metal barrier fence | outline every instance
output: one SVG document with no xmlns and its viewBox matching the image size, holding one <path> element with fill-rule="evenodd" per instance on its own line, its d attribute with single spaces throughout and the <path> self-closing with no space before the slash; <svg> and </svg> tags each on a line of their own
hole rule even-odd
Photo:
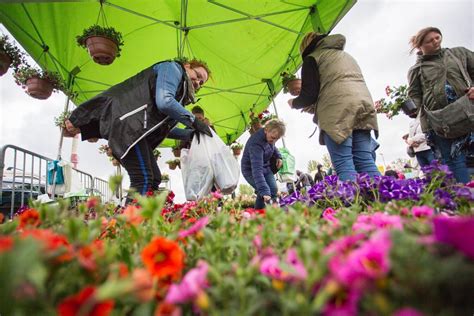
<svg viewBox="0 0 474 316">
<path fill-rule="evenodd" d="M 12 217 L 14 212 L 19 208 L 27 204 L 30 199 L 35 199 L 40 195 L 47 193 L 51 193 L 52 185 L 48 183 L 47 176 L 47 165 L 52 159 L 22 148 L 9 144 L 0 148 L 0 210 L 2 214 Z M 79 177 L 82 188 L 91 195 L 98 193 L 109 202 L 112 196 L 107 181 L 93 176 L 90 174 L 80 170 L 72 168 Z M 10 165 L 5 169 L 7 158 Z"/>
</svg>

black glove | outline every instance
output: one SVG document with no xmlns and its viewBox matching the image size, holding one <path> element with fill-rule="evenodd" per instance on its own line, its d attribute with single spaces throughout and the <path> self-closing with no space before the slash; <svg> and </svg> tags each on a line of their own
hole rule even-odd
<svg viewBox="0 0 474 316">
<path fill-rule="evenodd" d="M 213 136 L 209 127 L 209 126 L 204 123 L 198 119 L 196 118 L 193 123 L 192 126 L 195 131 L 194 134 L 197 138 L 199 144 L 200 142 L 200 134 L 204 134 L 208 136 L 213 137 Z"/>
</svg>

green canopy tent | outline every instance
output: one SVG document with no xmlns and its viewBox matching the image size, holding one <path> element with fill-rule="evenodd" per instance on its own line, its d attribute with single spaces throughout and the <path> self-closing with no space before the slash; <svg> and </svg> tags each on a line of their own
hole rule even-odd
<svg viewBox="0 0 474 316">
<path fill-rule="evenodd" d="M 206 115 L 214 125 L 219 136 L 227 143 L 232 142 L 246 130 L 250 110 L 257 113 L 267 108 L 275 94 L 282 88 L 280 73 L 286 70 L 294 74 L 301 64 L 298 48 L 303 35 L 309 31 L 329 32 L 354 4 L 356 0 L 163 0 L 57 0 L 33 0 L 27 1 L 3 0 L 0 6 L 0 21 L 42 68 L 58 71 L 73 90 L 78 93 L 75 103 L 79 104 L 111 86 L 120 82 L 158 61 L 182 57 L 196 57 L 207 62 L 212 71 L 212 79 L 198 93 L 199 105 L 204 108 Z M 85 50 L 77 45 L 75 39 L 85 28 L 102 21 L 98 17 L 102 6 L 107 24 L 122 32 L 125 44 L 119 57 L 110 66 L 102 66 L 94 63 Z M 171 146 L 173 142 L 166 140 L 162 146 Z"/>
</svg>

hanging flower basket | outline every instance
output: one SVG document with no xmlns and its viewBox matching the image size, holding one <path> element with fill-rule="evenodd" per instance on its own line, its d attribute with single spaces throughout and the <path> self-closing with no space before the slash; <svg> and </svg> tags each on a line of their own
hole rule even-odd
<svg viewBox="0 0 474 316">
<path fill-rule="evenodd" d="M 285 93 L 289 92 L 292 96 L 297 96 L 300 94 L 301 90 L 301 86 L 302 82 L 301 79 L 299 79 L 293 74 L 289 72 L 285 71 L 280 74 L 280 75 L 282 79 L 283 92 Z"/>
<path fill-rule="evenodd" d="M 181 148 L 179 147 L 173 147 L 172 150 L 174 156 L 178 158 L 180 157 L 181 153 Z"/>
<path fill-rule="evenodd" d="M 5 53 L 1 51 L 0 52 L 0 76 L 3 76 L 8 70 L 12 62 L 11 58 Z"/>
<path fill-rule="evenodd" d="M 27 80 L 26 85 L 26 92 L 32 97 L 37 99 L 44 100 L 50 97 L 53 91 L 53 86 L 50 82 L 45 79 L 36 78 L 32 78 Z"/>
<path fill-rule="evenodd" d="M 178 159 L 173 159 L 175 160 L 170 160 L 166 162 L 169 166 L 169 167 L 171 170 L 175 170 L 177 168 L 175 167 L 180 167 L 180 160 Z"/>
<path fill-rule="evenodd" d="M 11 66 L 16 71 L 21 64 L 25 62 L 25 58 L 23 53 L 12 43 L 8 40 L 8 35 L 0 36 L 0 76 L 3 76 L 8 70 Z"/>
<path fill-rule="evenodd" d="M 45 71 L 38 69 L 32 67 L 28 65 L 23 65 L 15 70 L 14 76 L 16 83 L 24 88 L 27 94 L 34 98 L 42 100 L 49 98 L 49 97 L 53 91 L 64 90 L 64 84 L 62 79 L 58 73 L 45 70 Z"/>
<path fill-rule="evenodd" d="M 243 146 L 242 144 L 238 142 L 235 142 L 231 144 L 230 147 L 232 149 L 234 156 L 238 156 L 240 155 L 243 148 Z"/>
<path fill-rule="evenodd" d="M 118 48 L 116 44 L 111 40 L 107 38 L 103 37 L 95 36 L 91 36 L 86 41 L 86 45 L 89 53 L 95 62 L 101 65 L 107 65 L 112 64 L 116 57 Z"/>
<path fill-rule="evenodd" d="M 302 81 L 301 79 L 292 79 L 294 80 L 290 80 L 287 84 L 287 88 L 289 92 L 292 96 L 297 96 L 299 95 L 301 91 Z"/>
<path fill-rule="evenodd" d="M 120 56 L 120 48 L 123 44 L 121 33 L 110 27 L 102 27 L 99 25 L 94 25 L 84 30 L 82 35 L 78 35 L 76 38 L 78 45 L 87 49 L 90 55 L 97 64 L 104 65 L 110 65 L 115 59 L 115 58 Z"/>
</svg>

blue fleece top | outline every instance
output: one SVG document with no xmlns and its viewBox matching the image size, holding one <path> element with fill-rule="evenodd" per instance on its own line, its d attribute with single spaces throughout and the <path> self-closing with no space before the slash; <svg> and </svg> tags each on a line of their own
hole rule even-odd
<svg viewBox="0 0 474 316">
<path fill-rule="evenodd" d="M 255 182 L 257 193 L 262 196 L 265 195 L 271 195 L 270 189 L 265 180 L 264 175 L 272 172 L 270 168 L 270 160 L 274 155 L 277 159 L 281 159 L 281 155 L 275 145 L 269 144 L 266 139 L 265 133 L 263 127 L 249 138 L 245 146 L 241 163 L 241 168 L 242 174 L 246 177 L 251 177 Z"/>
</svg>

